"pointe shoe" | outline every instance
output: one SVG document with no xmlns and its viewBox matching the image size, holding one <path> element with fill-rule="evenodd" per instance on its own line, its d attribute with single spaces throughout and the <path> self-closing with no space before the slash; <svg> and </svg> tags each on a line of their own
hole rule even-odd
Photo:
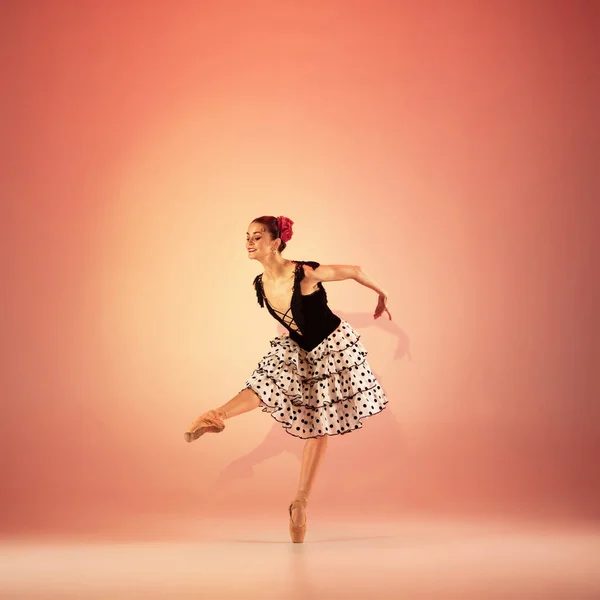
<svg viewBox="0 0 600 600">
<path fill-rule="evenodd" d="M 226 427 L 223 421 L 224 417 L 224 412 L 214 409 L 206 412 L 196 419 L 185 433 L 184 437 L 187 442 L 191 442 L 197 439 L 206 433 L 220 433 Z"/>
<path fill-rule="evenodd" d="M 301 504 L 306 511 L 307 499 L 297 498 L 290 504 L 289 509 L 290 520 L 289 521 L 289 529 L 291 538 L 294 543 L 303 543 L 306 532 L 307 527 L 306 520 L 306 514 L 304 524 L 300 526 L 293 523 L 292 510 L 293 505 L 297 503 Z"/>
</svg>

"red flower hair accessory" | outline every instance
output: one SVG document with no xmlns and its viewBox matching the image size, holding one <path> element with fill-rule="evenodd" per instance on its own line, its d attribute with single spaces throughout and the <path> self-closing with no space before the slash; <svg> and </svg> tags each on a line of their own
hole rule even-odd
<svg viewBox="0 0 600 600">
<path fill-rule="evenodd" d="M 294 223 L 292 220 L 284 216 L 279 216 L 277 219 L 277 224 L 280 234 L 279 236 L 282 241 L 286 243 L 290 240 L 293 234 L 292 226 Z"/>
</svg>

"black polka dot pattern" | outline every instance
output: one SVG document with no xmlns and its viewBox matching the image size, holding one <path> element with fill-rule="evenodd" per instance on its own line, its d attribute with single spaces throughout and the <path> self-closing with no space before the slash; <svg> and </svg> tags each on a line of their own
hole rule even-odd
<svg viewBox="0 0 600 600">
<path fill-rule="evenodd" d="M 384 391 L 372 372 L 367 359 L 367 351 L 360 341 L 360 335 L 343 319 L 337 329 L 311 351 L 306 351 L 287 335 L 278 336 L 270 342 L 271 350 L 259 361 L 258 366 L 247 380 L 243 389 L 252 388 L 260 398 L 263 412 L 267 412 L 280 423 L 290 435 L 304 439 L 324 435 L 342 435 L 362 428 L 362 420 L 382 411 L 388 402 Z"/>
</svg>

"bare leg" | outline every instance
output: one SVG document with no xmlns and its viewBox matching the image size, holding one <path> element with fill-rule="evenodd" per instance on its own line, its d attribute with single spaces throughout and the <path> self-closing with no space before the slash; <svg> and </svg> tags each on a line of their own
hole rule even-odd
<svg viewBox="0 0 600 600">
<path fill-rule="evenodd" d="M 226 419 L 234 417 L 254 409 L 260 405 L 260 400 L 257 394 L 250 388 L 245 388 L 233 398 L 216 410 L 221 412 L 224 416 L 221 418 Z"/>
<path fill-rule="evenodd" d="M 292 503 L 292 519 L 295 527 L 303 527 L 306 522 L 306 507 L 309 496 L 311 492 L 321 463 L 327 449 L 328 437 L 327 435 L 316 438 L 308 439 L 305 444 L 303 452 L 301 470 L 298 489 L 296 497 Z"/>
<path fill-rule="evenodd" d="M 189 442 L 198 438 L 206 432 L 219 433 L 224 429 L 224 420 L 244 413 L 256 408 L 260 405 L 260 400 L 257 394 L 249 388 L 245 388 L 225 404 L 215 409 L 210 410 L 204 413 L 194 420 L 188 429 L 185 434 L 185 440 Z"/>
</svg>

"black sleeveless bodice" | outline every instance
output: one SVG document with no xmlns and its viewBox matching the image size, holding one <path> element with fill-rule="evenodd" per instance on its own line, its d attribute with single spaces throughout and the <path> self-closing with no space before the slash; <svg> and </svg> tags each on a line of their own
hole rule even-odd
<svg viewBox="0 0 600 600">
<path fill-rule="evenodd" d="M 304 350 L 311 351 L 338 327 L 341 322 L 340 318 L 332 312 L 328 305 L 326 291 L 321 282 L 317 283 L 319 289 L 308 295 L 301 295 L 300 283 L 304 277 L 303 264 L 307 264 L 314 269 L 319 267 L 320 263 L 312 261 L 294 261 L 296 265 L 294 275 L 293 293 L 290 308 L 284 313 L 277 311 L 271 307 L 264 293 L 262 282 L 262 273 L 254 279 L 254 285 L 260 307 L 266 306 L 271 315 L 288 330 L 290 338 L 297 342 Z"/>
</svg>

